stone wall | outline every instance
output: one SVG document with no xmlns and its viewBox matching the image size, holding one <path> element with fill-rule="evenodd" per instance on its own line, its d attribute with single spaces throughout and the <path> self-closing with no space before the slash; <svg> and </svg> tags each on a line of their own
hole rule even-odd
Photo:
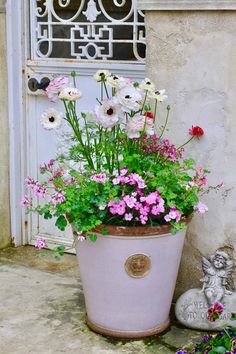
<svg viewBox="0 0 236 354">
<path fill-rule="evenodd" d="M 9 151 L 8 126 L 7 103 L 7 70 L 6 47 L 6 21 L 5 4 L 5 0 L 0 0 L 0 84 L 0 151 L 0 221 L 1 225 L 0 230 L 0 248 L 6 247 L 10 242 L 10 223 L 9 200 Z"/>
<path fill-rule="evenodd" d="M 218 248 L 223 248 L 235 257 L 236 253 L 236 35 L 236 11 L 210 11 L 146 11 L 147 49 L 147 77 L 153 79 L 159 89 L 167 88 L 169 96 L 169 102 L 172 108 L 169 136 L 178 143 L 188 140 L 188 129 L 193 125 L 200 125 L 205 131 L 205 136 L 200 140 L 191 142 L 188 148 L 190 155 L 196 159 L 197 165 L 206 167 L 212 172 L 208 179 L 213 186 L 224 180 L 225 187 L 217 194 L 211 193 L 201 198 L 209 207 L 209 212 L 203 216 L 195 215 L 187 235 L 176 292 L 176 297 L 185 290 L 200 285 L 199 280 L 202 276 L 201 265 L 201 255 L 207 256 L 213 253 Z M 159 115 L 163 118 L 162 108 Z"/>
</svg>

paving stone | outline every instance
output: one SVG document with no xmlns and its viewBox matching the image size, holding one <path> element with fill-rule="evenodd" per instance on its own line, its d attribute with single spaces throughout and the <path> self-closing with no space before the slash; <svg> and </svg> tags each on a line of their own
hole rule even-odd
<svg viewBox="0 0 236 354">
<path fill-rule="evenodd" d="M 85 323 L 85 308 L 81 282 L 78 275 L 74 276 L 69 270 L 69 276 L 65 270 L 51 272 L 22 265 L 19 256 L 13 255 L 14 251 L 10 251 L 11 257 L 8 250 L 8 256 L 0 254 L 0 282 L 1 286 L 0 297 L 0 354 L 48 354 L 61 353 L 98 354 L 164 354 L 175 353 L 176 349 L 180 348 L 189 340 L 195 340 L 201 332 L 186 329 L 173 322 L 170 329 L 161 335 L 141 340 L 122 340 L 101 336 L 89 330 Z M 27 248 L 26 255 L 22 248 L 21 253 L 25 263 L 26 256 L 30 252 Z M 44 270 L 46 266 L 39 265 Z"/>
</svg>

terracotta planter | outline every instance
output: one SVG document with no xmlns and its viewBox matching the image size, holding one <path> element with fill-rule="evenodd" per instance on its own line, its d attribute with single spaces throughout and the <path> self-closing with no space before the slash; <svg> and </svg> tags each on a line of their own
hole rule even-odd
<svg viewBox="0 0 236 354">
<path fill-rule="evenodd" d="M 123 227 L 105 226 L 109 232 L 105 237 L 98 232 L 102 227 L 96 229 L 97 241 L 93 243 L 89 240 L 78 242 L 76 247 L 85 298 L 87 314 L 87 323 L 90 328 L 99 333 L 116 337 L 129 338 L 138 338 L 156 334 L 165 330 L 169 324 L 169 313 L 177 276 L 186 231 L 180 231 L 175 235 L 171 235 L 169 226 L 157 227 Z"/>
</svg>

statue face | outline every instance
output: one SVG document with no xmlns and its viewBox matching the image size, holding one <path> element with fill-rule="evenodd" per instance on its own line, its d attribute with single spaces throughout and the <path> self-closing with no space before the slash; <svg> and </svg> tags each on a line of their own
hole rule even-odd
<svg viewBox="0 0 236 354">
<path fill-rule="evenodd" d="M 216 269 L 220 269 L 225 268 L 226 264 L 225 259 L 221 256 L 215 256 L 213 260 L 213 264 Z"/>
</svg>

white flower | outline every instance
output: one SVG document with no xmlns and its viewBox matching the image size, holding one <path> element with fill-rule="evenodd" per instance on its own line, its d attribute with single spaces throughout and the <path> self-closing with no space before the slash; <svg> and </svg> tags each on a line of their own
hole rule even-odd
<svg viewBox="0 0 236 354">
<path fill-rule="evenodd" d="M 117 101 L 115 97 L 103 101 L 101 105 L 95 107 L 96 118 L 95 121 L 105 129 L 114 127 L 119 121 L 119 118 L 123 113 L 120 106 Z"/>
<path fill-rule="evenodd" d="M 203 203 L 199 201 L 199 202 L 198 204 L 194 206 L 194 211 L 195 209 L 198 213 L 202 214 L 208 211 L 208 207 Z"/>
<path fill-rule="evenodd" d="M 133 85 L 128 85 L 118 91 L 116 96 L 118 100 L 121 105 L 124 112 L 128 112 L 131 110 L 138 110 L 140 107 L 142 100 L 142 96 L 140 90 L 135 88 Z"/>
<path fill-rule="evenodd" d="M 64 87 L 66 88 L 63 88 L 59 95 L 59 99 L 63 100 L 74 101 L 78 100 L 82 95 L 82 93 L 76 88 L 68 87 Z"/>
<path fill-rule="evenodd" d="M 155 91 L 155 86 L 153 82 L 150 82 L 152 81 L 148 78 L 145 78 L 141 83 L 141 88 L 146 91 L 152 92 Z"/>
<path fill-rule="evenodd" d="M 140 136 L 140 132 L 144 130 L 145 120 L 145 116 L 141 115 L 137 116 L 135 116 L 129 119 L 129 120 L 126 126 L 126 133 L 129 138 L 139 138 Z"/>
<path fill-rule="evenodd" d="M 149 135 L 154 135 L 155 131 L 154 133 L 154 123 L 153 119 L 147 118 L 146 119 L 146 123 L 145 130 L 148 136 Z"/>
<path fill-rule="evenodd" d="M 104 79 L 106 80 L 109 75 L 110 77 L 110 72 L 107 70 L 99 70 L 95 73 L 94 78 L 97 82 L 105 81 L 104 80 Z"/>
<path fill-rule="evenodd" d="M 154 92 L 150 92 L 149 94 L 149 97 L 153 98 L 160 102 L 162 102 L 168 98 L 168 96 L 166 94 L 166 90 L 164 89 Z"/>
<path fill-rule="evenodd" d="M 151 119 L 149 119 L 142 115 L 138 115 L 140 116 L 135 116 L 129 119 L 129 120 L 126 126 L 126 133 L 129 138 L 139 138 L 140 136 L 140 132 L 145 131 L 149 135 L 153 135 L 154 133 L 154 129 L 153 120 Z"/>
<path fill-rule="evenodd" d="M 107 77 L 107 84 L 108 84 L 113 87 L 117 89 L 120 89 L 125 87 L 126 86 L 131 84 L 131 80 L 127 78 L 116 76 L 118 75 L 111 75 Z"/>
<path fill-rule="evenodd" d="M 40 121 L 40 122 L 44 129 L 48 130 L 59 129 L 62 123 L 62 113 L 58 112 L 57 110 L 53 108 L 48 108 L 50 109 L 45 110 L 41 116 Z"/>
<path fill-rule="evenodd" d="M 77 239 L 80 243 L 81 242 L 85 241 L 86 238 L 82 235 L 82 231 L 78 231 L 80 232 L 77 232 Z"/>
</svg>

